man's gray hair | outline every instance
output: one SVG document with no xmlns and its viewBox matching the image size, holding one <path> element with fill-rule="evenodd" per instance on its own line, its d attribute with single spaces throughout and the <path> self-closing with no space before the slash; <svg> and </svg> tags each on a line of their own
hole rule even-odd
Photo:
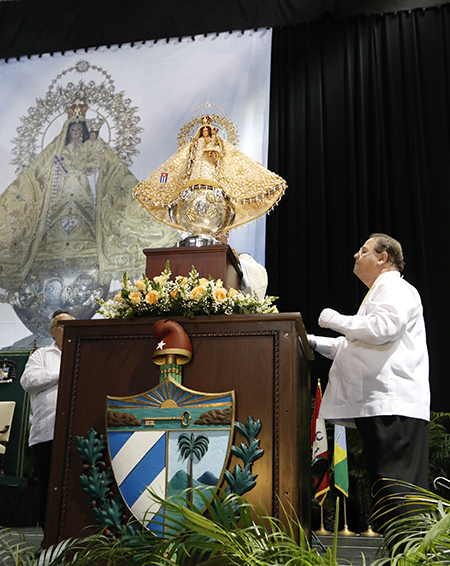
<svg viewBox="0 0 450 566">
<path fill-rule="evenodd" d="M 374 250 L 378 253 L 383 253 L 381 252 L 386 251 L 388 255 L 388 262 L 401 272 L 403 271 L 405 263 L 401 244 L 393 238 L 385 234 L 381 233 L 374 233 L 369 236 L 377 240 Z"/>
</svg>

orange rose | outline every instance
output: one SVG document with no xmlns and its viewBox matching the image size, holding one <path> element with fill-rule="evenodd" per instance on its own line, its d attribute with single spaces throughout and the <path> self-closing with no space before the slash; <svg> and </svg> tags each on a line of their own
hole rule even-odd
<svg viewBox="0 0 450 566">
<path fill-rule="evenodd" d="M 150 304 L 156 304 L 159 298 L 159 294 L 158 291 L 154 290 L 152 290 L 148 292 L 145 298 L 145 301 Z"/>
<path fill-rule="evenodd" d="M 213 293 L 214 300 L 218 303 L 225 301 L 226 297 L 226 290 L 221 287 L 220 288 L 216 288 Z"/>
<path fill-rule="evenodd" d="M 145 291 L 145 284 L 143 280 L 137 280 L 139 281 L 135 281 L 135 285 L 138 290 L 142 292 Z"/>
<path fill-rule="evenodd" d="M 167 282 L 168 278 L 168 276 L 163 274 L 159 275 L 161 276 L 157 276 L 153 277 L 153 281 L 156 283 L 161 285 L 162 286 Z"/>
<path fill-rule="evenodd" d="M 206 290 L 206 287 L 202 285 L 200 285 L 191 290 L 191 298 L 195 300 L 199 300 L 202 297 Z"/>
<path fill-rule="evenodd" d="M 200 278 L 199 281 L 199 285 L 205 287 L 208 285 L 208 279 L 204 278 Z"/>
<path fill-rule="evenodd" d="M 177 299 L 177 295 L 179 294 L 179 290 L 180 289 L 177 288 L 173 289 L 170 293 L 170 294 L 173 299 Z"/>
<path fill-rule="evenodd" d="M 121 303 L 125 302 L 124 301 L 121 291 L 120 291 L 115 295 L 114 300 L 114 302 Z"/>
<path fill-rule="evenodd" d="M 134 304 L 136 304 L 140 302 L 142 297 L 141 293 L 139 292 L 133 292 L 129 294 L 129 300 Z"/>
<path fill-rule="evenodd" d="M 232 298 L 233 297 L 239 294 L 239 291 L 238 291 L 232 287 L 231 287 L 228 292 L 228 297 Z"/>
<path fill-rule="evenodd" d="M 178 283 L 183 286 L 187 285 L 188 281 L 188 278 L 184 276 L 179 276 L 181 275 L 177 276 L 176 275 L 176 279 L 177 283 Z"/>
</svg>

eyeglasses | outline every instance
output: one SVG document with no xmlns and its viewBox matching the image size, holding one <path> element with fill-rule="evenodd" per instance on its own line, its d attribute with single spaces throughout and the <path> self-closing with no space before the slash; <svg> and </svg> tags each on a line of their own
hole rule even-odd
<svg viewBox="0 0 450 566">
<path fill-rule="evenodd" d="M 362 247 L 358 250 L 357 254 L 359 257 L 360 258 L 361 258 L 363 253 L 363 249 Z"/>
<path fill-rule="evenodd" d="M 355 254 L 358 255 L 360 259 L 361 258 L 363 254 L 371 253 L 380 254 L 383 252 L 378 252 L 375 250 L 367 250 L 363 251 L 363 246 L 358 250 L 359 251 Z"/>
</svg>

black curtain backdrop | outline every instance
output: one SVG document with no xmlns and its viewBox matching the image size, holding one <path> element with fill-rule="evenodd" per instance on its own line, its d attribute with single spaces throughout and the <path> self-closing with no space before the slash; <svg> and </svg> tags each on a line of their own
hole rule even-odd
<svg viewBox="0 0 450 566">
<path fill-rule="evenodd" d="M 385 232 L 398 239 L 403 245 L 406 262 L 405 278 L 418 288 L 423 300 L 429 347 L 433 410 L 450 411 L 450 380 L 447 359 L 449 350 L 446 317 L 449 311 L 450 191 L 450 8 L 446 6 L 438 9 L 351 18 L 344 21 L 323 21 L 274 30 L 272 63 L 269 168 L 284 176 L 289 186 L 277 209 L 268 217 L 266 265 L 269 273 L 269 293 L 279 296 L 279 311 L 301 311 L 308 333 L 326 334 L 316 323 L 322 308 L 331 307 L 345 314 L 355 314 L 367 290 L 352 273 L 354 262 L 353 255 L 372 232 Z M 311 366 L 313 385 L 318 377 L 325 384 L 330 362 L 318 356 Z"/>
<path fill-rule="evenodd" d="M 339 19 L 363 13 L 385 13 L 444 4 L 450 0 L 229 0 L 218 2 L 207 0 L 134 0 L 127 2 L 120 0 L 21 0 L 17 1 L 0 1 L 0 59 L 87 48 L 220 32 L 235 31 L 264 27 L 279 27 L 314 20 L 328 14 Z"/>
</svg>

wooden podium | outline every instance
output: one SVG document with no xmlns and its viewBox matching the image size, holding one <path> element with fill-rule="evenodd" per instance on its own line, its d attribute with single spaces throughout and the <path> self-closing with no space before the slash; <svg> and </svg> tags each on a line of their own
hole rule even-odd
<svg viewBox="0 0 450 566">
<path fill-rule="evenodd" d="M 307 358 L 312 358 L 300 314 L 241 315 L 187 318 L 171 318 L 183 326 L 192 343 L 193 358 L 183 369 L 183 385 L 192 390 L 206 392 L 235 391 L 237 421 L 245 423 L 248 416 L 261 421 L 260 446 L 264 451 L 264 456 L 254 463 L 253 472 L 258 475 L 256 487 L 245 495 L 246 499 L 273 516 L 283 518 L 282 506 L 298 515 L 304 529 L 309 533 L 310 521 L 310 397 Z M 96 526 L 89 495 L 83 491 L 79 479 L 82 467 L 76 444 L 76 435 L 85 437 L 91 428 L 104 435 L 106 428 L 106 396 L 132 396 L 149 390 L 159 383 L 159 368 L 151 360 L 157 343 L 152 334 L 152 327 L 157 318 L 126 320 L 68 321 L 65 329 L 45 536 L 45 546 L 87 532 L 84 527 Z M 231 460 L 229 469 L 235 465 Z"/>
</svg>

